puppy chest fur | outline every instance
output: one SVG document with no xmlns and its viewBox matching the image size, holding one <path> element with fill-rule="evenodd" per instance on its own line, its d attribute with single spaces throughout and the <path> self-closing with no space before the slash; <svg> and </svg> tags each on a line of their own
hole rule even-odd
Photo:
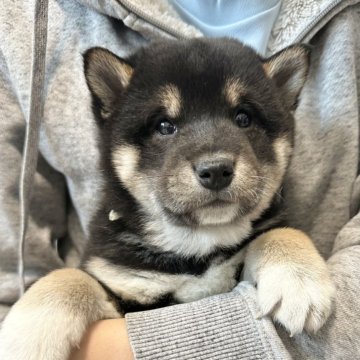
<svg viewBox="0 0 360 360">
<path fill-rule="evenodd" d="M 249 48 L 234 40 L 224 39 L 218 40 L 199 39 L 183 41 L 166 41 L 152 44 L 127 59 L 121 59 L 106 50 L 97 48 L 89 50 L 85 56 L 85 74 L 93 99 L 93 107 L 101 135 L 100 144 L 104 174 L 104 197 L 92 226 L 90 243 L 83 260 L 83 268 L 90 273 L 122 299 L 149 305 L 167 294 L 176 302 L 192 301 L 209 295 L 231 290 L 236 282 L 237 269 L 243 260 L 243 248 L 257 231 L 263 231 L 276 224 L 276 218 L 261 220 L 264 214 L 271 214 L 272 205 L 276 202 L 292 151 L 294 124 L 291 114 L 306 75 L 307 51 L 304 47 L 289 48 L 276 57 L 265 61 Z"/>
<path fill-rule="evenodd" d="M 86 262 L 85 269 L 102 283 L 112 290 L 112 292 L 126 302 L 136 302 L 144 306 L 153 304 L 157 302 L 167 294 L 170 303 L 177 303 L 194 301 L 212 295 L 230 291 L 236 284 L 236 279 L 244 257 L 244 252 L 240 251 L 229 259 L 225 259 L 221 257 L 215 258 L 205 272 L 199 275 L 187 274 L 170 274 L 153 270 L 154 271 L 148 271 L 126 268 L 120 265 L 113 264 L 99 257 L 92 257 Z"/>
</svg>

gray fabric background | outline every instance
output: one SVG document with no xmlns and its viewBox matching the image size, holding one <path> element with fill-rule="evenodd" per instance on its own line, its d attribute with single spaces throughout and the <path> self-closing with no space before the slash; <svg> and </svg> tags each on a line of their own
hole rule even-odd
<svg viewBox="0 0 360 360">
<path fill-rule="evenodd" d="M 337 287 L 336 313 L 316 336 L 300 335 L 291 339 L 267 319 L 256 320 L 256 291 L 249 284 L 240 284 L 233 292 L 192 303 L 127 316 L 129 336 L 137 359 L 329 359 L 347 359 L 360 357 L 360 326 L 358 320 L 360 313 L 360 236 L 358 164 L 359 142 L 359 56 L 360 18 L 357 1 L 297 0 L 284 2 L 282 12 L 274 28 L 269 46 L 269 55 L 296 40 L 309 40 L 314 46 L 310 73 L 296 115 L 297 131 L 295 153 L 285 187 L 285 196 L 289 205 L 291 224 L 306 231 L 326 258 Z M 89 222 L 96 205 L 97 192 L 101 179 L 98 169 L 97 133 L 90 107 L 90 97 L 84 79 L 81 53 L 93 46 L 103 46 L 124 57 L 149 40 L 162 37 L 200 36 L 197 30 L 181 22 L 164 1 L 90 1 L 50 0 L 44 101 L 44 118 L 40 129 L 39 160 L 33 184 L 29 223 L 25 246 L 25 275 L 28 284 L 53 268 L 76 265 L 83 248 Z M 17 252 L 19 233 L 19 182 L 24 134 L 29 112 L 31 57 L 34 1 L 16 2 L 5 0 L 0 11 L 0 302 L 1 317 L 18 297 Z M 59 256 L 58 247 L 64 256 Z"/>
</svg>

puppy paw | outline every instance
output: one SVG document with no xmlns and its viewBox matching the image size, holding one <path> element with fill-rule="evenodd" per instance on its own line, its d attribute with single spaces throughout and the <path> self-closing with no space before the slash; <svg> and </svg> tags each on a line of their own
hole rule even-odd
<svg viewBox="0 0 360 360">
<path fill-rule="evenodd" d="M 78 346 L 88 326 L 95 321 L 107 318 L 115 318 L 119 316 L 112 304 L 108 301 L 107 295 L 98 282 L 82 271 L 75 269 L 62 269 L 51 273 L 34 284 L 12 308 L 2 324 L 0 335 L 0 359 L 15 360 L 67 360 L 73 347 Z"/>
<path fill-rule="evenodd" d="M 325 263 L 319 264 L 309 264 L 307 266 L 291 263 L 286 264 L 270 265 L 264 268 L 259 272 L 257 282 L 258 302 L 260 309 L 259 317 L 269 315 L 277 322 L 284 326 L 291 336 L 300 333 L 305 329 L 308 333 L 316 333 L 324 324 L 331 313 L 335 290 L 327 270 Z"/>
</svg>

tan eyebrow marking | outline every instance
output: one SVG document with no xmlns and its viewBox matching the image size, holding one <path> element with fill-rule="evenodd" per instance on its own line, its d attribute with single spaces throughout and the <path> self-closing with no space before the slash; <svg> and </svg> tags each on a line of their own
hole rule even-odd
<svg viewBox="0 0 360 360">
<path fill-rule="evenodd" d="M 167 113 L 170 117 L 175 117 L 179 116 L 181 108 L 182 103 L 180 91 L 179 91 L 178 87 L 173 84 L 167 84 L 160 89 L 159 94 L 161 104 L 165 109 Z"/>
<path fill-rule="evenodd" d="M 229 105 L 234 107 L 239 104 L 238 103 L 241 96 L 245 94 L 245 86 L 238 79 L 234 78 L 231 78 L 226 81 L 223 91 L 226 100 L 229 104 Z"/>
</svg>

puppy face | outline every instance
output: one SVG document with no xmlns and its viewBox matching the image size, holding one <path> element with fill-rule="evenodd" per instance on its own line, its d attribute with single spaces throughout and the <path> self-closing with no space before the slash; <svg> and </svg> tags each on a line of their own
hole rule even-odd
<svg viewBox="0 0 360 360">
<path fill-rule="evenodd" d="M 249 48 L 236 41 L 227 39 L 171 41 L 152 44 L 125 61 L 103 49 L 96 48 L 88 51 L 85 56 L 85 72 L 88 84 L 93 96 L 94 110 L 102 129 L 104 157 L 107 166 L 124 189 L 150 214 L 164 214 L 175 222 L 190 225 L 214 225 L 231 223 L 245 216 L 252 220 L 256 219 L 269 205 L 283 178 L 291 152 L 294 126 L 291 113 L 306 76 L 308 55 L 305 47 L 299 46 L 289 48 L 267 60 L 263 60 Z"/>
</svg>

